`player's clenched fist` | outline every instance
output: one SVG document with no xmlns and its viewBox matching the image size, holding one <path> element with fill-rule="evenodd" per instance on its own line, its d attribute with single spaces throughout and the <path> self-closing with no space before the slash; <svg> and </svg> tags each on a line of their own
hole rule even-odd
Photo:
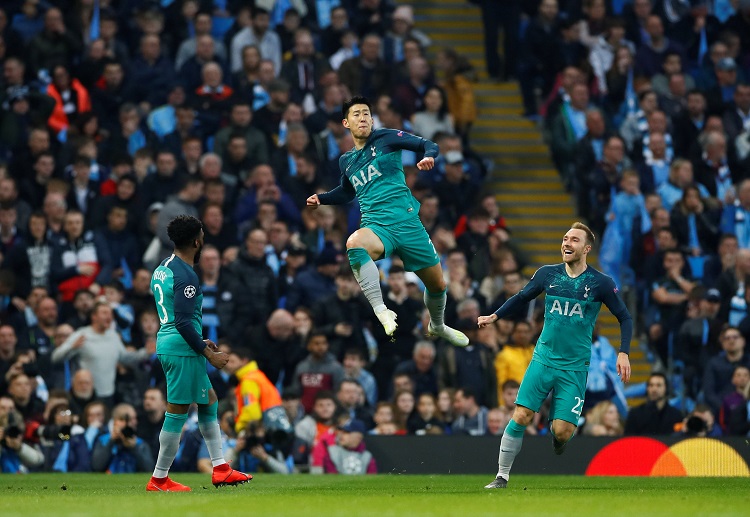
<svg viewBox="0 0 750 517">
<path fill-rule="evenodd" d="M 211 350 L 207 347 L 204 351 L 204 354 L 211 365 L 218 369 L 222 369 L 227 363 L 229 358 L 228 354 Z"/>
<path fill-rule="evenodd" d="M 493 323 L 498 319 L 497 315 L 493 313 L 494 314 L 492 314 L 488 316 L 480 316 L 478 319 L 478 327 L 481 328 L 485 327 Z"/>
<path fill-rule="evenodd" d="M 426 157 L 417 163 L 417 168 L 420 170 L 431 170 L 434 166 L 434 158 L 430 157 Z"/>
<path fill-rule="evenodd" d="M 306 202 L 307 206 L 311 206 L 316 207 L 320 205 L 320 202 L 317 194 L 314 194 L 307 198 Z"/>
</svg>

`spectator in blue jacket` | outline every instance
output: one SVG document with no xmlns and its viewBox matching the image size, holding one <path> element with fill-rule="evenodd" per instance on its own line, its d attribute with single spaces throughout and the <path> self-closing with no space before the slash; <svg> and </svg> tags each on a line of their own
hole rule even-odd
<svg viewBox="0 0 750 517">
<path fill-rule="evenodd" d="M 68 403 L 60 403 L 51 408 L 49 412 L 49 424 L 45 426 L 41 441 L 45 460 L 45 470 L 50 470 L 58 472 L 91 472 L 91 453 L 86 442 L 83 428 L 78 425 L 73 425 L 72 411 Z"/>
<path fill-rule="evenodd" d="M 130 404 L 120 404 L 113 409 L 108 431 L 98 437 L 94 446 L 91 465 L 94 472 L 105 472 L 113 474 L 143 472 L 149 472 L 154 468 L 155 462 L 153 454 L 148 445 L 144 440 L 136 435 L 137 417 L 135 409 Z"/>
</svg>

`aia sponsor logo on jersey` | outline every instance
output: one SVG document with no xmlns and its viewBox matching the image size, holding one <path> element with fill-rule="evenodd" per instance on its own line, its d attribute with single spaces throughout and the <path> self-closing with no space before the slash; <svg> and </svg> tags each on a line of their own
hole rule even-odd
<svg viewBox="0 0 750 517">
<path fill-rule="evenodd" d="M 350 177 L 350 181 L 355 190 L 365 185 L 369 182 L 382 176 L 382 175 L 371 163 L 367 169 L 367 175 L 364 170 L 359 171 L 359 174 L 355 173 Z"/>
<path fill-rule="evenodd" d="M 584 317 L 580 303 L 574 302 L 576 303 L 571 304 L 570 301 L 565 301 L 564 307 L 559 300 L 555 299 L 549 312 L 551 315 L 556 313 L 562 316 L 566 316 L 571 317 L 576 316 L 582 319 Z"/>
</svg>

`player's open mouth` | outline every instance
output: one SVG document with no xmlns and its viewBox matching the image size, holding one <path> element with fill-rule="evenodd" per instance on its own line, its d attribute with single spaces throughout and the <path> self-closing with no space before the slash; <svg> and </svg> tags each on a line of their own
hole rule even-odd
<svg viewBox="0 0 750 517">
<path fill-rule="evenodd" d="M 563 254 L 567 255 L 571 255 L 573 254 L 573 250 L 567 249 L 565 250 L 563 250 Z"/>
</svg>

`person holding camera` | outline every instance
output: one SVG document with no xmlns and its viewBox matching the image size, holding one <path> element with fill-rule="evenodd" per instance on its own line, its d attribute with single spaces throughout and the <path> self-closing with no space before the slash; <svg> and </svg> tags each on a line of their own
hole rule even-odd
<svg viewBox="0 0 750 517">
<path fill-rule="evenodd" d="M 723 436 L 722 429 L 716 423 L 715 417 L 709 406 L 705 404 L 698 404 L 682 422 L 675 427 L 679 427 L 678 433 L 688 437 L 707 437 L 714 438 Z"/>
<path fill-rule="evenodd" d="M 68 403 L 59 403 L 50 409 L 48 424 L 40 427 L 38 431 L 40 442 L 45 459 L 45 470 L 60 472 L 91 472 L 91 454 L 85 439 L 84 430 L 81 426 L 73 423 L 73 414 Z"/>
<path fill-rule="evenodd" d="M 9 397 L 1 397 L 0 402 L 0 473 L 26 473 L 44 464 L 44 456 L 39 450 L 24 442 L 24 434 L 25 426 L 22 415 L 8 403 Z"/>
<path fill-rule="evenodd" d="M 34 392 L 31 378 L 25 372 L 30 370 L 19 365 L 22 363 L 17 362 L 11 370 L 14 371 L 7 378 L 8 384 L 7 393 L 14 403 L 15 409 L 19 411 L 26 423 L 35 422 L 40 423 L 44 422 L 44 403 Z M 28 366 L 35 363 L 27 363 Z"/>
<path fill-rule="evenodd" d="M 283 450 L 286 446 L 286 439 L 276 432 L 266 434 L 266 429 L 261 421 L 252 421 L 238 435 L 235 446 L 237 461 L 241 470 L 245 472 L 261 472 L 287 474 L 292 473 L 294 464 L 292 456 L 284 454 Z"/>
<path fill-rule="evenodd" d="M 137 417 L 135 409 L 130 404 L 119 404 L 112 410 L 112 419 L 109 425 L 109 430 L 97 438 L 92 455 L 92 470 L 98 472 L 105 472 L 114 474 L 121 473 L 150 472 L 154 467 L 155 462 L 152 452 L 147 443 L 136 435 Z"/>
</svg>

